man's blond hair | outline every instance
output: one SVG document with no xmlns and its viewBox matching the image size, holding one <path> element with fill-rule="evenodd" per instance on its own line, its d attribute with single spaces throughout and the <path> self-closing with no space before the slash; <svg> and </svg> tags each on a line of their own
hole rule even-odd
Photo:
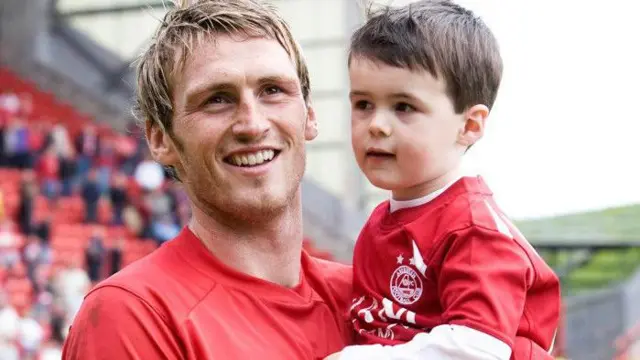
<svg viewBox="0 0 640 360">
<path fill-rule="evenodd" d="M 274 7 L 260 0 L 183 0 L 174 2 L 176 6 L 168 10 L 148 47 L 139 58 L 137 66 L 137 91 L 134 111 L 137 118 L 143 124 L 148 123 L 159 126 L 162 130 L 171 133 L 174 110 L 172 99 L 172 91 L 177 74 L 181 71 L 192 49 L 203 41 L 215 41 L 215 35 L 238 35 L 250 37 L 265 37 L 278 41 L 287 52 L 296 67 L 304 100 L 309 101 L 310 83 L 307 66 L 298 43 L 294 40 L 290 28 Z"/>
</svg>

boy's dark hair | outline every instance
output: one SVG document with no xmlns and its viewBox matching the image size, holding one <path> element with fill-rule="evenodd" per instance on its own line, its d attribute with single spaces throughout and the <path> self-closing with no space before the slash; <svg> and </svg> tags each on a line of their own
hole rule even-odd
<svg viewBox="0 0 640 360">
<path fill-rule="evenodd" d="M 448 0 L 422 0 L 402 7 L 386 7 L 373 12 L 369 11 L 368 21 L 352 35 L 349 56 L 349 66 L 353 57 L 362 57 L 396 67 L 406 68 L 412 71 L 427 71 L 436 78 L 444 77 L 448 93 L 454 105 L 455 111 L 459 113 L 476 104 L 483 104 L 491 108 L 496 98 L 502 75 L 503 64 L 496 39 L 484 22 L 470 11 Z"/>
</svg>

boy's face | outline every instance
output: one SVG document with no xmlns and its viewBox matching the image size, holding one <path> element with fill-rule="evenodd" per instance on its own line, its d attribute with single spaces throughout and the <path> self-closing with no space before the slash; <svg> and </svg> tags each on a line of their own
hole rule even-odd
<svg viewBox="0 0 640 360">
<path fill-rule="evenodd" d="M 458 165 L 465 150 L 470 144 L 465 136 L 468 129 L 468 112 L 457 114 L 447 93 L 444 81 L 435 78 L 426 71 L 416 71 L 390 66 L 363 58 L 353 57 L 350 63 L 349 72 L 351 87 L 350 97 L 352 113 L 352 146 L 359 166 L 373 185 L 393 192 L 393 197 L 398 200 L 405 200 L 423 196 L 445 185 L 449 182 Z"/>
</svg>

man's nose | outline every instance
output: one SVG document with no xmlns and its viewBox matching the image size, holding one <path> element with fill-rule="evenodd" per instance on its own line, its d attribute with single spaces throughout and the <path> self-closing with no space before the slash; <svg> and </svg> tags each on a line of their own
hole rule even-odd
<svg viewBox="0 0 640 360">
<path fill-rule="evenodd" d="M 270 128 L 270 123 L 266 115 L 263 111 L 261 111 L 259 102 L 253 97 L 242 98 L 235 116 L 235 122 L 232 128 L 233 133 L 239 141 L 246 142 L 251 142 L 262 139 L 268 132 Z"/>
</svg>

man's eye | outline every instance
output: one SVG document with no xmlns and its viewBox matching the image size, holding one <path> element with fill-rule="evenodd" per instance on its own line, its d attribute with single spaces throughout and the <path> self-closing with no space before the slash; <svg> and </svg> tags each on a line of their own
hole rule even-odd
<svg viewBox="0 0 640 360">
<path fill-rule="evenodd" d="M 277 94 L 282 92 L 282 89 L 276 86 L 269 86 L 264 89 L 264 93 L 267 95 L 272 95 Z"/>
<path fill-rule="evenodd" d="M 210 97 L 207 102 L 209 104 L 225 104 L 229 102 L 228 98 L 224 96 L 218 95 L 213 95 L 215 96 Z"/>
</svg>

